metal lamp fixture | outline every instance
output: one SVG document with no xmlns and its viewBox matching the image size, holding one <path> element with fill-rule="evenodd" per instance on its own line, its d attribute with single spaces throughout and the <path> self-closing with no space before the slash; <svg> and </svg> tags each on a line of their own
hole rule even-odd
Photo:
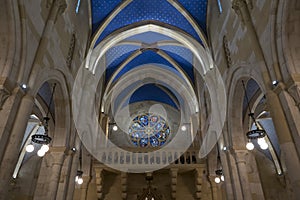
<svg viewBox="0 0 300 200">
<path fill-rule="evenodd" d="M 82 168 L 82 146 L 80 147 L 79 156 L 79 170 L 77 170 L 77 173 L 75 178 L 75 182 L 80 185 L 83 183 L 83 179 L 82 177 L 83 173 Z"/>
<path fill-rule="evenodd" d="M 221 162 L 219 150 L 219 147 L 217 143 L 217 149 L 218 153 L 217 160 L 217 170 L 215 170 L 215 172 L 216 176 L 214 180 L 217 184 L 221 182 L 221 181 L 223 182 L 225 181 L 225 177 L 224 176 L 222 167 Z"/>
<path fill-rule="evenodd" d="M 31 136 L 31 141 L 33 142 L 30 144 L 26 146 L 26 150 L 27 152 L 31 152 L 34 151 L 34 145 L 32 144 L 33 143 L 40 144 L 42 145 L 40 149 L 38 150 L 37 155 L 41 157 L 42 157 L 46 154 L 45 153 L 49 151 L 49 146 L 48 146 L 52 139 L 48 134 L 49 129 L 48 128 L 48 123 L 50 119 L 48 116 L 49 116 L 50 110 L 51 105 L 53 100 L 53 96 L 55 91 L 56 84 L 54 84 L 50 100 L 46 117 L 43 118 L 43 120 L 42 124 L 44 128 L 45 132 L 42 134 L 38 134 L 38 133 Z"/>
<path fill-rule="evenodd" d="M 256 140 L 257 138 L 257 142 L 262 150 L 268 149 L 268 145 L 265 139 L 266 133 L 266 131 L 260 128 L 258 127 L 260 127 L 255 119 L 254 114 L 255 113 L 252 113 L 250 108 L 249 101 L 246 90 L 245 86 L 244 81 L 242 81 L 244 92 L 245 90 L 245 96 L 247 101 L 247 105 L 249 112 L 248 116 L 249 115 L 253 121 L 256 128 L 255 130 L 251 130 L 246 133 L 247 139 L 248 137 L 248 143 L 247 141 L 246 147 L 248 150 L 252 150 L 254 149 L 254 145 L 252 142 L 252 140 Z"/>
<path fill-rule="evenodd" d="M 163 199 L 161 194 L 159 194 L 157 190 L 155 189 L 157 188 L 153 188 L 151 184 L 152 180 L 153 180 L 153 176 L 152 175 L 148 175 L 146 176 L 147 186 L 148 184 L 147 188 L 144 188 L 143 192 L 140 196 L 139 194 L 137 198 L 139 200 L 161 200 Z"/>
</svg>

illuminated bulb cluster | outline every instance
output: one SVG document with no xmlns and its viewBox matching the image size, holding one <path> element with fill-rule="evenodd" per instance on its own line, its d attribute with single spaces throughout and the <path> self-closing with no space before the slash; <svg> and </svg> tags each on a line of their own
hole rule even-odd
<svg viewBox="0 0 300 200">
<path fill-rule="evenodd" d="M 259 138 L 258 137 L 257 142 L 262 150 L 264 150 L 268 149 L 268 145 L 265 139 L 265 137 L 261 137 L 263 138 Z M 246 147 L 248 150 L 252 150 L 254 149 L 254 145 L 251 141 L 250 139 L 246 145 Z"/>
<path fill-rule="evenodd" d="M 82 177 L 83 171 L 78 170 L 77 173 L 76 177 L 75 178 L 75 182 L 80 185 L 83 183 L 83 178 Z"/>
<path fill-rule="evenodd" d="M 43 157 L 49 150 L 49 146 L 47 144 L 43 144 L 39 150 L 38 149 L 37 154 L 39 157 Z M 32 144 L 30 144 L 26 146 L 26 152 L 30 153 L 34 151 L 34 145 Z"/>
<path fill-rule="evenodd" d="M 220 169 L 221 170 L 217 170 L 215 171 L 216 175 L 215 179 L 214 180 L 216 184 L 217 182 L 217 184 L 221 182 L 224 182 L 225 180 L 222 170 Z"/>
</svg>

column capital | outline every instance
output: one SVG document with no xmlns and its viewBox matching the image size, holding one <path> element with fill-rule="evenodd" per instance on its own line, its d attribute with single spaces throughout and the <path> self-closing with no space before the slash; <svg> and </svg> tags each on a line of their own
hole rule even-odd
<svg viewBox="0 0 300 200">
<path fill-rule="evenodd" d="M 287 86 L 287 90 L 290 95 L 291 95 L 295 102 L 297 107 L 300 109 L 300 75 L 292 75 L 291 79 L 288 81 Z"/>
<path fill-rule="evenodd" d="M 234 153 L 236 160 L 237 163 L 246 163 L 246 159 L 249 154 L 248 150 L 235 150 Z"/>
<path fill-rule="evenodd" d="M 250 14 L 249 10 L 251 10 L 253 8 L 251 0 L 233 0 L 232 3 L 232 7 L 235 11 L 236 13 L 241 19 L 244 25 L 247 21 L 251 20 L 250 19 Z"/>
<path fill-rule="evenodd" d="M 49 153 L 50 157 L 51 155 L 51 160 L 52 164 L 53 164 L 56 165 L 54 164 L 62 165 L 66 155 L 66 148 L 64 147 L 51 147 Z"/>
<path fill-rule="evenodd" d="M 59 15 L 63 14 L 63 13 L 67 7 L 67 5 L 66 0 L 55 0 L 54 5 L 57 6 L 58 10 L 58 13 Z"/>
</svg>

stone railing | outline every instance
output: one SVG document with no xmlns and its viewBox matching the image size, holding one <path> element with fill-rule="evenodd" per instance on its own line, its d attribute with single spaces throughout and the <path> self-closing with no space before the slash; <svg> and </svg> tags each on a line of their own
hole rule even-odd
<svg viewBox="0 0 300 200">
<path fill-rule="evenodd" d="M 141 149 L 135 149 L 131 151 L 127 149 L 128 150 L 119 149 L 121 148 L 115 149 L 110 149 L 108 148 L 98 152 L 98 156 L 99 162 L 104 164 L 111 165 L 119 167 L 123 167 L 129 169 L 134 166 L 135 167 L 141 166 L 143 168 L 150 168 L 154 165 L 162 166 L 175 165 L 186 165 L 201 164 L 200 160 L 198 157 L 198 151 L 200 150 L 194 149 L 188 149 L 187 151 L 183 152 L 179 150 L 162 150 L 149 152 L 149 151 Z"/>
</svg>

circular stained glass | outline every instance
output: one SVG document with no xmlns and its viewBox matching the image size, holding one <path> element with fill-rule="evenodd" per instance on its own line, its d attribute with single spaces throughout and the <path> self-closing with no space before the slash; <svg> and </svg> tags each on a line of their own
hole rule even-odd
<svg viewBox="0 0 300 200">
<path fill-rule="evenodd" d="M 162 146 L 166 142 L 168 137 L 170 134 L 170 129 L 167 123 L 164 118 L 158 115 L 153 114 L 149 113 L 145 113 L 137 116 L 133 119 L 130 125 L 129 130 L 129 135 L 131 139 L 131 140 L 135 146 L 144 147 L 157 147 Z"/>
</svg>

